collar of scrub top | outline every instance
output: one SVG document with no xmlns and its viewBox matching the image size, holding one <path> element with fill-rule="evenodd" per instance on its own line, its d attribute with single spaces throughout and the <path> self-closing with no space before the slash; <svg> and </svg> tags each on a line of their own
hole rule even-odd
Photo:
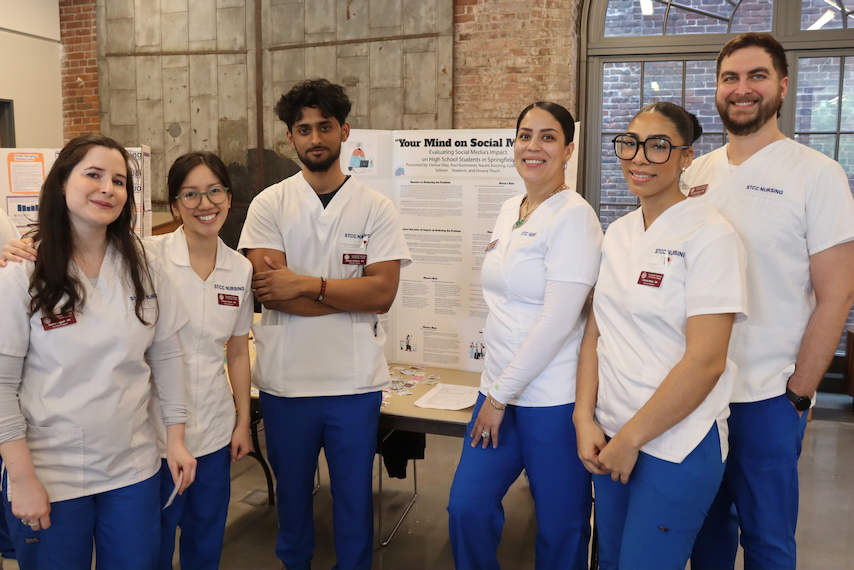
<svg viewBox="0 0 854 570">
<path fill-rule="evenodd" d="M 188 267 L 190 266 L 190 261 L 188 247 L 185 233 L 182 225 L 169 236 L 167 245 L 171 261 L 177 265 Z M 231 257 L 227 255 L 226 246 L 220 237 L 218 237 L 216 258 L 215 265 L 215 270 L 232 270 L 234 267 Z"/>
<path fill-rule="evenodd" d="M 313 224 L 318 235 L 325 237 L 332 228 L 342 216 L 353 195 L 354 185 L 352 176 L 339 188 L 335 197 L 325 209 L 313 189 L 300 173 L 301 181 L 300 188 L 303 200 L 307 202 L 305 206 L 311 214 Z"/>
</svg>

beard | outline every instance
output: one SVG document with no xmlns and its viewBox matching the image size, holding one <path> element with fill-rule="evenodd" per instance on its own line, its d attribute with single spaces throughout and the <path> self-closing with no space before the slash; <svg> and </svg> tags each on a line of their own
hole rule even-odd
<svg viewBox="0 0 854 570">
<path fill-rule="evenodd" d="M 730 135 L 739 136 L 744 136 L 752 134 L 756 132 L 770 120 L 776 119 L 783 102 L 779 88 L 774 98 L 766 101 L 763 97 L 759 99 L 757 109 L 752 117 L 744 117 L 737 120 L 730 116 L 729 111 L 732 107 L 731 104 L 739 100 L 734 98 L 721 102 L 715 101 L 716 106 L 725 128 Z M 746 100 L 751 99 L 741 99 L 742 102 Z"/>
<path fill-rule="evenodd" d="M 329 154 L 325 158 L 315 159 L 310 156 L 309 153 L 317 148 L 308 149 L 305 154 L 298 152 L 297 153 L 300 160 L 310 172 L 318 173 L 321 172 L 327 172 L 330 168 L 336 164 L 339 159 L 341 150 L 341 144 L 339 143 L 336 149 L 329 149 Z"/>
</svg>

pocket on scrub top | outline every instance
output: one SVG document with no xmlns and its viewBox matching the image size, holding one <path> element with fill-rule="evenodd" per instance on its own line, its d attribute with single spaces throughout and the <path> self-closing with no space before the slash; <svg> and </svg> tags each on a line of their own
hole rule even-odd
<svg viewBox="0 0 854 570">
<path fill-rule="evenodd" d="M 353 336 L 356 372 L 355 376 L 356 384 L 355 389 L 364 389 L 380 386 L 376 379 L 376 373 L 378 369 L 385 370 L 382 346 L 379 341 L 385 336 L 379 334 L 380 324 L 358 322 L 353 324 Z M 375 326 L 378 334 L 375 336 Z"/>
<path fill-rule="evenodd" d="M 282 350 L 284 337 L 286 330 L 285 325 L 269 325 L 263 326 L 257 323 L 252 326 L 256 355 L 251 374 L 253 385 L 261 389 L 282 378 L 284 374 L 283 365 L 284 351 Z"/>
<path fill-rule="evenodd" d="M 786 202 L 783 196 L 776 194 L 761 194 L 755 191 L 744 190 L 736 196 L 735 202 L 739 208 L 738 212 L 733 214 L 743 218 L 743 222 L 752 225 L 758 225 L 763 228 L 763 237 L 762 246 L 767 247 L 777 244 L 784 233 L 788 233 L 795 224 L 795 220 L 787 220 L 786 211 Z"/>
<path fill-rule="evenodd" d="M 84 444 L 83 429 L 71 427 L 45 427 L 28 424 L 26 439 L 31 456 L 39 478 L 43 483 L 52 482 L 60 482 L 65 485 L 79 488 L 84 485 Z"/>
<path fill-rule="evenodd" d="M 335 263 L 341 265 L 341 278 L 352 278 L 364 276 L 364 268 L 367 262 L 367 249 L 362 245 L 358 245 L 339 243 L 338 248 L 339 256 Z"/>
<path fill-rule="evenodd" d="M 650 314 L 659 319 L 667 309 L 681 308 L 684 313 L 684 290 L 685 268 L 683 262 L 678 266 L 674 265 L 652 264 L 647 263 L 642 265 L 638 275 L 633 276 L 633 283 L 630 287 L 632 307 L 632 312 L 636 314 Z"/>
</svg>

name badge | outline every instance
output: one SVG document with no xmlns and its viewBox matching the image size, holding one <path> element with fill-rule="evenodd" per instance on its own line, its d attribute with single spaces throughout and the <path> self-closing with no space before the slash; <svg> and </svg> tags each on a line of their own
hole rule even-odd
<svg viewBox="0 0 854 570">
<path fill-rule="evenodd" d="M 218 304 L 220 305 L 232 307 L 239 307 L 239 297 L 234 295 L 224 294 L 218 294 Z"/>
<path fill-rule="evenodd" d="M 76 318 L 73 311 L 68 313 L 55 315 L 50 317 L 42 317 L 41 320 L 44 330 L 48 331 L 77 323 L 76 322 Z"/>
<path fill-rule="evenodd" d="M 497 245 L 499 240 L 497 239 L 489 243 L 484 252 L 485 253 L 486 253 L 494 249 Z"/>
<path fill-rule="evenodd" d="M 705 194 L 708 187 L 707 183 L 706 185 L 703 185 L 690 188 L 688 195 L 688 197 L 692 197 L 701 196 Z"/>
<path fill-rule="evenodd" d="M 664 275 L 662 274 L 655 273 L 643 271 L 640 275 L 638 282 L 638 284 L 659 288 L 661 284 Z"/>
<path fill-rule="evenodd" d="M 342 263 L 345 265 L 366 265 L 367 259 L 367 254 L 351 254 L 345 253 L 343 255 L 343 259 Z"/>
</svg>

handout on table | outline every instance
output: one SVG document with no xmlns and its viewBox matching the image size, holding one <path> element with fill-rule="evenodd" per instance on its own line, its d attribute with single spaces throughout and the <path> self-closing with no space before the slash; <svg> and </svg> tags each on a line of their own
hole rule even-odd
<svg viewBox="0 0 854 570">
<path fill-rule="evenodd" d="M 439 383 L 426 394 L 416 401 L 415 405 L 422 408 L 426 408 L 446 410 L 461 410 L 473 406 L 476 402 L 479 391 L 479 387 L 457 385 L 453 384 Z"/>
</svg>

